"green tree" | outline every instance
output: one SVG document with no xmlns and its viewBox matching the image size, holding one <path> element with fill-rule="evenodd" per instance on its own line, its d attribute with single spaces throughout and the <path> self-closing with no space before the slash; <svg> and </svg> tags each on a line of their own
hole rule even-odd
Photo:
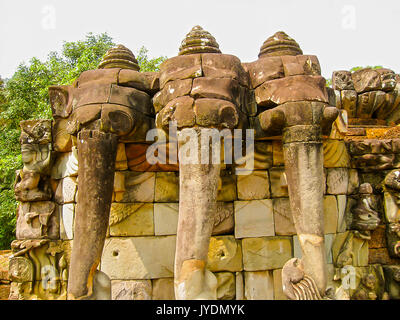
<svg viewBox="0 0 400 320">
<path fill-rule="evenodd" d="M 73 83 L 82 72 L 92 69 L 96 69 L 102 58 L 108 49 L 115 45 L 112 38 L 106 34 L 94 35 L 90 32 L 84 40 L 64 43 L 61 52 L 50 52 L 46 60 L 42 61 L 33 57 L 28 64 L 24 63 L 20 64 L 13 76 L 9 79 L 4 81 L 0 79 L 0 249 L 7 249 L 14 238 L 15 230 L 15 213 L 17 204 L 14 197 L 13 186 L 16 171 L 22 167 L 19 142 L 20 130 L 19 124 L 21 120 L 34 119 L 51 119 L 51 109 L 49 102 L 48 87 L 52 85 L 65 85 Z M 147 49 L 143 47 L 138 51 L 137 58 L 142 71 L 157 71 L 160 64 L 166 57 L 149 58 Z"/>
</svg>

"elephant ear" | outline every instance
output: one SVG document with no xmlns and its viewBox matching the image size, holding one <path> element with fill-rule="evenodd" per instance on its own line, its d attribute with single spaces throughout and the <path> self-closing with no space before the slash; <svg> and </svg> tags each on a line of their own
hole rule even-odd
<svg viewBox="0 0 400 320">
<path fill-rule="evenodd" d="M 71 113 L 73 109 L 71 99 L 71 94 L 72 86 L 50 86 L 49 89 L 50 105 L 51 103 L 52 113 L 54 118 L 68 118 Z"/>
</svg>

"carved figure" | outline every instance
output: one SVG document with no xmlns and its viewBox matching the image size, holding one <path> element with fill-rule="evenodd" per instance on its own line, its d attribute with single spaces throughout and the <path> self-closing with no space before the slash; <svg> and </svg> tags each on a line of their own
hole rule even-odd
<svg viewBox="0 0 400 320">
<path fill-rule="evenodd" d="M 359 197 L 357 205 L 352 209 L 353 219 L 352 227 L 358 230 L 361 238 L 366 239 L 371 239 L 371 231 L 375 230 L 378 226 L 380 222 L 379 213 L 373 209 L 374 205 L 372 196 L 373 192 L 372 186 L 368 183 L 360 184 L 359 191 Z"/>
<path fill-rule="evenodd" d="M 377 283 L 377 280 L 375 275 L 371 273 L 368 274 L 363 276 L 363 277 L 359 286 L 354 293 L 351 298 L 353 300 L 377 300 L 377 295 L 375 291 Z"/>
</svg>

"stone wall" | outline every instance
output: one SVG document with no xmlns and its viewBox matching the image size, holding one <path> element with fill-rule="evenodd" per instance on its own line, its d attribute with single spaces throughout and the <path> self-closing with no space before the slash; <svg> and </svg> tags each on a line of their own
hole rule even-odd
<svg viewBox="0 0 400 320">
<path fill-rule="evenodd" d="M 301 257 L 301 251 L 290 211 L 287 185 L 283 164 L 282 145 L 280 140 L 255 142 L 255 171 L 248 175 L 236 175 L 228 168 L 222 171 L 218 196 L 218 217 L 210 243 L 207 267 L 218 277 L 218 299 L 287 299 L 282 290 L 281 269 L 291 257 Z M 139 146 L 120 143 L 118 149 L 110 224 L 100 267 L 112 280 L 112 299 L 174 299 L 173 276 L 179 202 L 179 171 L 163 171 L 161 167 L 153 171 L 145 171 L 151 166 L 142 162 L 140 154 L 129 152 Z M 387 170 L 370 173 L 355 167 L 354 160 L 347 150 L 354 150 L 354 142 L 346 143 L 342 140 L 325 139 L 324 144 L 324 162 L 326 186 L 324 200 L 325 243 L 330 285 L 339 286 L 341 262 L 337 262 L 344 243 L 348 240 L 352 223 L 351 209 L 357 202 L 359 183 L 372 183 L 378 211 L 382 218 L 381 224 L 372 234 L 370 241 L 355 237 L 351 239 L 352 263 L 357 273 L 357 287 L 360 279 L 370 269 L 383 276 L 382 265 L 399 265 L 400 261 L 389 256 L 386 243 L 385 228 L 388 221 L 384 217 L 384 206 L 387 212 L 391 205 L 381 192 L 381 184 Z M 48 246 L 54 243 L 56 256 L 68 249 L 73 238 L 74 214 L 77 196 L 77 162 L 75 149 L 72 145 L 55 155 L 51 173 L 52 187 L 56 209 L 50 227 L 54 226 L 59 232 L 40 246 Z M 61 288 L 52 293 L 39 289 L 24 289 L 23 283 L 31 279 L 42 284 L 39 277 L 28 275 L 12 278 L 14 291 L 19 298 L 67 298 Z M 13 246 L 21 250 L 30 241 L 21 234 Z M 52 250 L 42 250 L 43 260 L 52 265 Z M 45 206 L 43 202 L 31 202 L 29 207 L 36 206 L 36 211 Z M 19 218 L 23 215 L 25 203 L 20 203 Z M 23 224 L 19 221 L 17 230 L 23 230 Z M 400 141 L 396 139 L 391 141 L 394 145 Z M 380 288 L 385 288 L 381 278 Z M 29 259 L 35 264 L 30 254 Z M 336 157 L 339 151 L 342 156 Z M 47 266 L 45 262 L 40 267 Z"/>
<path fill-rule="evenodd" d="M 109 51 L 98 69 L 84 72 L 73 85 L 50 87 L 50 94 L 54 120 L 33 120 L 21 122 L 21 148 L 24 168 L 16 173 L 15 192 L 18 202 L 16 240 L 11 244 L 12 254 L 9 265 L 10 299 L 102 299 L 101 287 L 107 289 L 111 280 L 111 298 L 116 300 L 174 299 L 177 287 L 183 288 L 181 298 L 215 296 L 213 286 L 216 280 L 218 299 L 257 300 L 287 299 L 282 283 L 315 292 L 307 298 L 366 299 L 400 299 L 400 229 L 399 225 L 400 185 L 400 141 L 398 133 L 399 79 L 389 70 L 333 73 L 333 88 L 326 88 L 316 56 L 303 55 L 299 45 L 284 33 L 278 32 L 264 43 L 257 61 L 243 64 L 234 56 L 221 54 L 215 39 L 199 27 L 194 27 L 182 43 L 179 56 L 166 60 L 159 73 L 140 73 L 135 56 L 122 45 Z M 179 128 L 206 128 L 253 129 L 255 133 L 254 153 L 245 155 L 254 159 L 254 170 L 237 172 L 239 165 L 211 164 L 191 171 L 183 164 L 151 164 L 146 156 L 150 144 L 145 138 L 148 131 L 155 127 L 168 131 L 171 120 L 176 120 Z M 166 154 L 176 153 L 178 148 L 170 138 Z M 187 201 L 203 204 L 205 210 L 199 210 Z M 307 275 L 297 262 L 305 260 Z M 302 280 L 289 278 L 302 271 Z M 199 45 L 198 38 L 207 40 L 208 45 Z M 325 266 L 329 290 L 325 292 Z M 193 171 L 195 183 L 187 183 Z M 186 197 L 179 199 L 181 185 Z M 89 145 L 95 147 L 97 152 L 91 152 Z M 295 176 L 303 169 L 307 174 Z M 114 170 L 113 153 L 116 157 Z"/>
</svg>

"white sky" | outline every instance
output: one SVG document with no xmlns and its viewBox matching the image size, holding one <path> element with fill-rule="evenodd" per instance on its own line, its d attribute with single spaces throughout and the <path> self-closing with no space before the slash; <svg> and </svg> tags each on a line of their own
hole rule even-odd
<svg viewBox="0 0 400 320">
<path fill-rule="evenodd" d="M 400 1 L 354 0 L 190 0 L 181 1 L 175 0 L 158 1 L 154 0 L 78 0 L 0 0 L 0 76 L 6 78 L 11 76 L 22 61 L 28 62 L 33 56 L 44 59 L 50 51 L 60 50 L 64 41 L 73 41 L 82 40 L 88 32 L 99 33 L 106 32 L 113 38 L 114 42 L 123 44 L 135 52 L 142 46 L 146 47 L 152 57 L 163 55 L 170 57 L 177 55 L 180 43 L 193 26 L 200 25 L 215 37 L 223 53 L 234 54 L 244 62 L 256 61 L 260 47 L 266 39 L 277 31 L 285 31 L 299 43 L 305 54 L 314 54 L 318 56 L 324 77 L 330 77 L 333 70 L 349 69 L 355 66 L 382 65 L 400 73 L 400 42 L 398 38 L 400 23 Z"/>
</svg>

